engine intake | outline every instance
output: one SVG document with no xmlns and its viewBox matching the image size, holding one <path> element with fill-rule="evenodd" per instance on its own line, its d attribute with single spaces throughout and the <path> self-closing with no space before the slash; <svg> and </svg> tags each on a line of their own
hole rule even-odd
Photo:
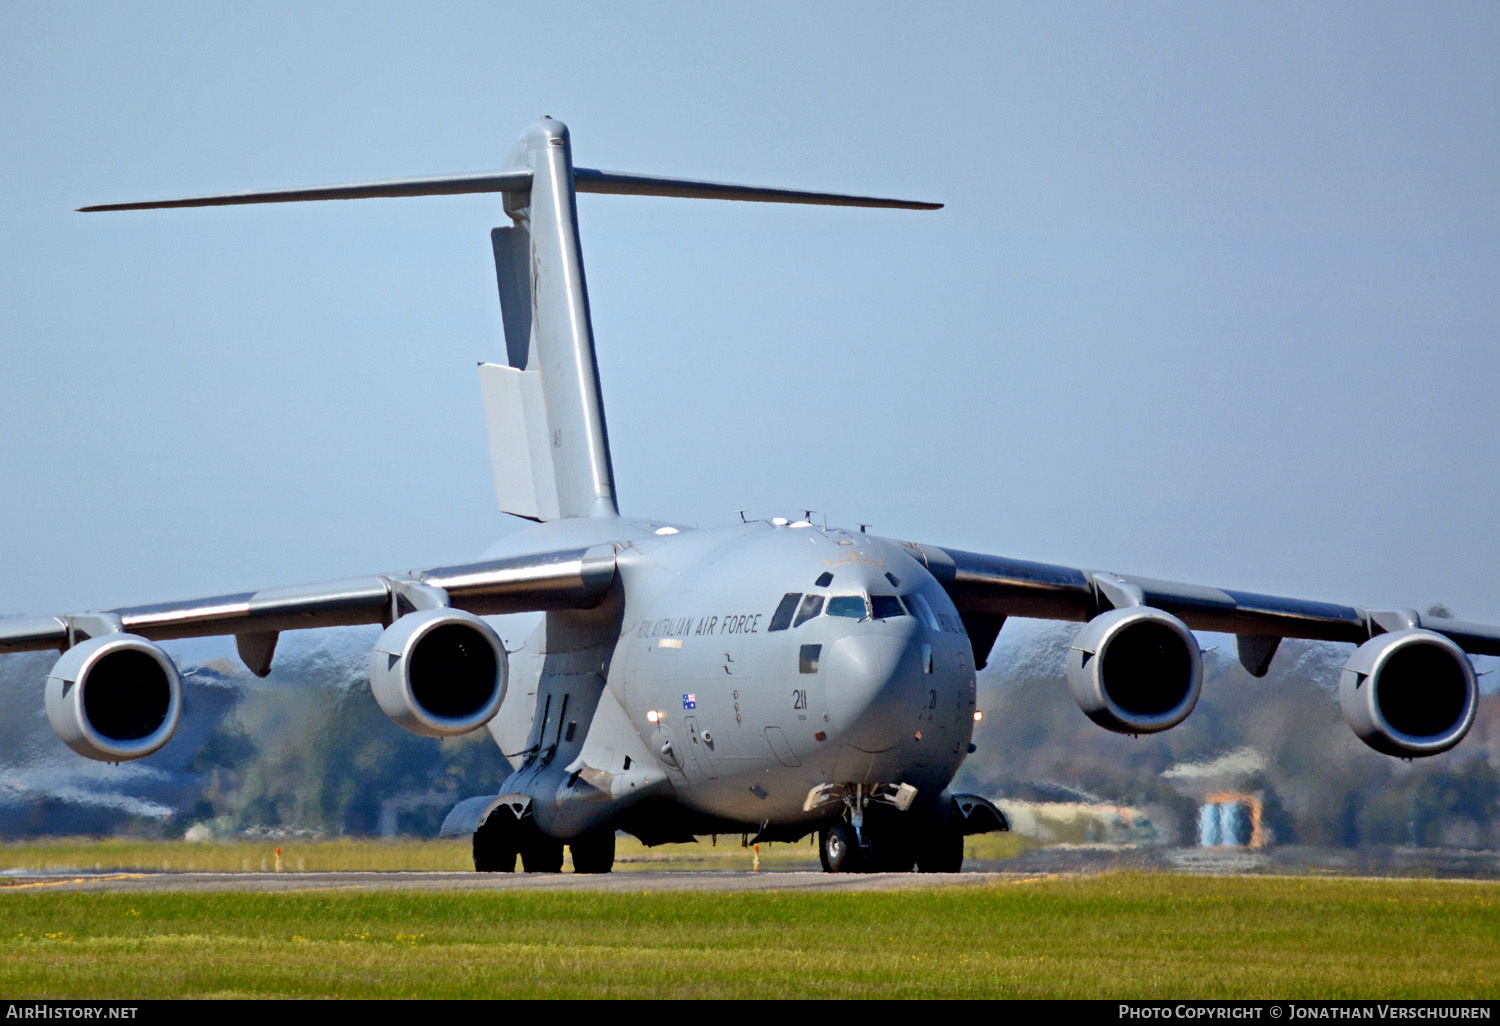
<svg viewBox="0 0 1500 1026">
<path fill-rule="evenodd" d="M 371 688 L 382 710 L 399 725 L 422 736 L 445 737 L 469 732 L 487 723 L 498 711 L 506 689 L 508 664 L 504 646 L 495 631 L 479 617 L 461 610 L 445 608 L 419 611 L 404 615 L 384 631 L 376 644 L 371 661 Z"/>
<path fill-rule="evenodd" d="M 1349 726 L 1364 743 L 1385 754 L 1410 758 L 1440 754 L 1460 743 L 1475 718 L 1478 695 L 1477 681 L 1469 658 L 1455 642 L 1433 631 L 1413 628 L 1378 635 L 1360 646 L 1342 670 L 1339 687 L 1341 707 Z"/>
<path fill-rule="evenodd" d="M 180 720 L 182 701 L 181 677 L 164 650 L 142 637 L 114 632 L 83 641 L 65 652 L 53 667 L 46 682 L 45 703 L 49 721 L 60 739 L 77 753 L 97 761 L 120 762 L 141 758 L 158 750 L 170 739 Z"/>
<path fill-rule="evenodd" d="M 1143 605 L 1114 609 L 1093 618 L 1079 634 L 1068 654 L 1067 675 L 1071 692 L 1085 714 L 1110 731 L 1132 734 L 1153 733 L 1174 727 L 1188 717 L 1199 697 L 1203 676 L 1201 651 L 1195 637 L 1182 621 L 1163 611 Z"/>
</svg>

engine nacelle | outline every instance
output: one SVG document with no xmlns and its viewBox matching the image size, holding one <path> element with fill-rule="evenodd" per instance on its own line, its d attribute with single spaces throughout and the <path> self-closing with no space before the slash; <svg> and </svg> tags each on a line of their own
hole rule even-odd
<svg viewBox="0 0 1500 1026">
<path fill-rule="evenodd" d="M 1109 610 L 1090 621 L 1079 634 L 1068 654 L 1067 675 L 1071 692 L 1085 714 L 1100 725 L 1112 731 L 1131 734 L 1154 733 L 1176 726 L 1189 715 L 1198 700 L 1203 679 L 1202 654 L 1195 637 L 1182 621 L 1160 610 L 1142 605 Z"/>
<path fill-rule="evenodd" d="M 1433 631 L 1413 628 L 1378 635 L 1360 646 L 1342 670 L 1339 687 L 1341 708 L 1347 721 L 1360 740 L 1384 754 L 1410 758 L 1439 754 L 1452 748 L 1465 736 L 1475 718 L 1478 696 L 1476 677 L 1467 655 L 1455 642 Z"/>
<path fill-rule="evenodd" d="M 98 761 L 119 762 L 141 758 L 158 750 L 170 739 L 180 720 L 182 701 L 182 681 L 174 664 L 161 648 L 142 637 L 118 632 L 82 641 L 65 652 L 51 670 L 45 688 L 45 704 L 50 723 L 61 740 L 79 754 Z"/>
<path fill-rule="evenodd" d="M 496 715 L 504 697 L 509 667 L 503 643 L 494 630 L 479 617 L 461 610 L 442 608 L 414 612 L 403 616 L 385 630 L 377 642 L 371 660 L 371 688 L 380 707 L 397 724 L 417 734 L 432 737 L 455 736 L 481 727 Z"/>
</svg>

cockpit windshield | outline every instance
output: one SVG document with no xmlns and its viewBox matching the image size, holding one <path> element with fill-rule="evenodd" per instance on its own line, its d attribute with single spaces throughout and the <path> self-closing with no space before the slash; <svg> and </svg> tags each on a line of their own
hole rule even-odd
<svg viewBox="0 0 1500 1026">
<path fill-rule="evenodd" d="M 798 627 L 821 615 L 825 615 L 860 620 L 873 619 L 882 620 L 911 615 L 925 621 L 932 615 L 914 601 L 915 596 L 907 596 L 905 604 L 897 596 L 886 594 L 833 596 L 825 601 L 823 596 L 812 594 L 788 593 L 783 598 L 772 617 L 769 630 L 776 631 Z"/>
<path fill-rule="evenodd" d="M 860 620 L 865 619 L 868 615 L 864 596 L 860 595 L 832 596 L 828 601 L 826 611 L 827 615 L 845 617 Z"/>
</svg>

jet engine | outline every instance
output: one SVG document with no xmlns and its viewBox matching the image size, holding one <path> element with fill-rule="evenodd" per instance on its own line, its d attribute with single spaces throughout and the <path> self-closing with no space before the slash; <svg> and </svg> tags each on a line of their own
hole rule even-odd
<svg viewBox="0 0 1500 1026">
<path fill-rule="evenodd" d="M 1478 695 L 1476 677 L 1468 657 L 1455 642 L 1433 631 L 1411 628 L 1378 635 L 1360 646 L 1342 670 L 1339 687 L 1341 708 L 1347 721 L 1360 740 L 1381 753 L 1409 758 L 1439 754 L 1453 748 L 1465 736 L 1475 717 Z"/>
<path fill-rule="evenodd" d="M 1090 621 L 1080 632 L 1067 657 L 1067 676 L 1072 694 L 1085 714 L 1099 725 L 1119 733 L 1137 734 L 1158 732 L 1176 726 L 1190 714 L 1199 696 L 1203 678 L 1202 655 L 1197 640 L 1182 621 L 1163 611 L 1142 605 L 1109 610 Z"/>
<path fill-rule="evenodd" d="M 61 740 L 77 753 L 98 761 L 119 762 L 140 758 L 155 752 L 169 740 L 181 719 L 182 681 L 175 666 L 163 650 L 143 637 L 112 632 L 81 642 L 66 651 L 53 667 L 46 682 L 45 703 L 49 721 Z"/>
<path fill-rule="evenodd" d="M 434 737 L 455 736 L 481 727 L 497 714 L 506 689 L 508 662 L 503 644 L 494 630 L 479 617 L 461 610 L 445 608 L 415 611 L 396 620 L 378 639 L 371 660 L 371 688 L 382 710 L 399 725 L 419 735 Z"/>
</svg>

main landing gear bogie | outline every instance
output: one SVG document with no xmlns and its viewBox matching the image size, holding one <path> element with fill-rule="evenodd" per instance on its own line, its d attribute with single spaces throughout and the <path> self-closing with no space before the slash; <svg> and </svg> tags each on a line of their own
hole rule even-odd
<svg viewBox="0 0 1500 1026">
<path fill-rule="evenodd" d="M 474 865 L 476 872 L 514 872 L 518 856 L 522 870 L 529 873 L 560 873 L 564 862 L 564 842 L 548 837 L 540 831 L 529 816 L 518 820 L 509 809 L 502 807 L 494 811 L 473 835 L 472 848 Z M 570 844 L 575 873 L 599 874 L 611 872 L 615 853 L 614 830 L 600 830 L 577 839 Z"/>
<path fill-rule="evenodd" d="M 474 867 L 477 872 L 514 872 L 516 860 L 519 853 L 519 825 L 508 809 L 496 809 L 472 835 L 472 851 Z"/>
<path fill-rule="evenodd" d="M 533 829 L 532 836 L 521 846 L 520 854 L 523 871 L 530 873 L 561 873 L 564 859 L 563 842 L 549 838 Z"/>
<path fill-rule="evenodd" d="M 615 832 L 611 829 L 597 831 L 574 840 L 570 845 L 574 871 L 578 874 L 599 874 L 611 872 L 615 854 Z"/>
</svg>

